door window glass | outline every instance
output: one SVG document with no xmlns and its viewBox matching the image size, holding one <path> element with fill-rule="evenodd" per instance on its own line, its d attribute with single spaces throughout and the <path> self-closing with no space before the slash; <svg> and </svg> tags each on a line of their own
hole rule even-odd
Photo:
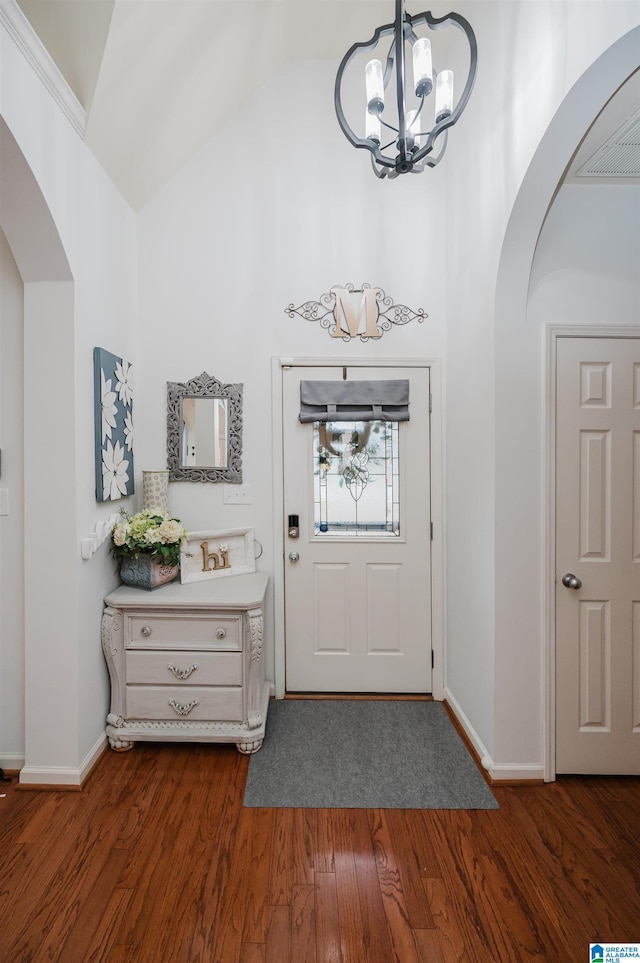
<svg viewBox="0 0 640 963">
<path fill-rule="evenodd" d="M 398 450 L 399 422 L 378 421 L 342 422 L 313 422 L 314 490 L 314 534 L 319 537 L 334 536 L 366 537 L 399 536 L 399 454 Z"/>
</svg>

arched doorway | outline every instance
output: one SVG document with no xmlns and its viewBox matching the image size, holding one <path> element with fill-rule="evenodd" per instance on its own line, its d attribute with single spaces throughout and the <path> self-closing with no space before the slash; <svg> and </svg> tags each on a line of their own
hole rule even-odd
<svg viewBox="0 0 640 963">
<path fill-rule="evenodd" d="M 20 769 L 28 761 L 33 740 L 28 706 L 38 704 L 49 675 L 48 661 L 56 655 L 48 645 L 47 621 L 53 616 L 47 597 L 47 568 L 52 566 L 50 553 L 55 543 L 55 519 L 69 486 L 61 472 L 47 469 L 47 459 L 52 446 L 52 411 L 47 412 L 45 387 L 51 366 L 50 340 L 54 337 L 72 344 L 73 324 L 73 283 L 68 261 L 57 230 L 36 179 L 6 123 L 0 117 L 0 229 L 4 236 L 2 270 L 8 272 L 14 302 L 0 301 L 0 329 L 15 363 L 9 384 L 0 385 L 5 470 L 0 480 L 10 514 L 1 520 L 10 523 L 0 527 L 0 550 L 3 568 L 11 574 L 0 590 L 0 655 L 4 671 L 0 697 L 0 751 L 5 752 L 5 768 Z M 68 378 L 68 371 L 58 371 L 58 377 Z M 67 361 L 72 372 L 73 351 Z"/>
<path fill-rule="evenodd" d="M 527 324 L 527 301 L 531 271 L 539 234 L 569 161 L 597 114 L 636 68 L 640 28 L 635 28 L 617 41 L 590 66 L 566 96 L 542 138 L 521 185 L 504 237 L 496 287 L 496 460 L 508 460 L 507 453 L 512 442 L 508 422 L 518 421 L 529 433 L 531 457 L 515 466 L 508 479 L 512 501 L 497 494 L 496 518 L 507 518 L 515 499 L 526 506 L 528 537 L 504 524 L 499 556 L 505 560 L 522 557 L 523 547 L 529 552 L 528 576 L 533 573 L 534 579 L 523 578 L 523 569 L 505 564 L 495 575 L 514 610 L 520 596 L 529 602 L 532 594 L 540 597 L 540 660 L 531 661 L 541 665 L 544 775 L 547 780 L 555 778 L 555 655 L 553 595 L 555 584 L 551 519 L 553 507 L 548 451 L 543 457 L 544 421 L 541 404 L 545 374 L 545 353 L 540 327 Z M 526 370 L 522 376 L 517 366 L 522 363 L 526 359 Z M 514 394 L 513 385 L 518 378 L 519 391 Z"/>
</svg>

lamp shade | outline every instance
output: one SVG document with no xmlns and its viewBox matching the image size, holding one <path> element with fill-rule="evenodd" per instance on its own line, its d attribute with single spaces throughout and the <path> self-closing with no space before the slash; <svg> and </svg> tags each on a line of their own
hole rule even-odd
<svg viewBox="0 0 640 963">
<path fill-rule="evenodd" d="M 143 470 L 142 474 L 143 480 L 143 509 L 147 509 L 158 514 L 169 513 L 168 500 L 169 470 Z"/>
</svg>

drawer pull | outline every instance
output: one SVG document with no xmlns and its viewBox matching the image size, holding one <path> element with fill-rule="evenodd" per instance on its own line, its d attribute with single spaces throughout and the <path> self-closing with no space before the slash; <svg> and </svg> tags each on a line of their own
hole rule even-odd
<svg viewBox="0 0 640 963">
<path fill-rule="evenodd" d="M 168 701 L 168 705 L 173 708 L 176 713 L 183 716 L 188 715 L 193 708 L 198 705 L 198 699 L 184 704 L 176 702 L 176 700 L 172 699 Z"/>
<path fill-rule="evenodd" d="M 219 628 L 216 632 L 216 637 L 219 639 L 223 639 L 225 638 L 227 633 L 226 629 L 222 628 Z"/>
<path fill-rule="evenodd" d="M 143 638 L 147 638 L 151 636 L 152 632 L 152 630 L 150 626 L 144 626 L 141 628 L 140 633 Z"/>
<path fill-rule="evenodd" d="M 167 669 L 177 678 L 181 680 L 188 679 L 193 672 L 199 668 L 199 664 L 195 663 L 188 667 L 184 668 L 179 668 L 170 662 L 167 666 Z"/>
</svg>

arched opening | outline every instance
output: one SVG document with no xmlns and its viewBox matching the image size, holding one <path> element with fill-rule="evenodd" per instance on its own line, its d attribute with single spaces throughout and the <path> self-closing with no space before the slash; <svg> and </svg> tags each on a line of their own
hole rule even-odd
<svg viewBox="0 0 640 963">
<path fill-rule="evenodd" d="M 566 96 L 542 138 L 521 185 L 503 241 L 496 288 L 495 314 L 496 336 L 495 358 L 496 368 L 496 581 L 502 587 L 496 609 L 496 672 L 498 680 L 506 678 L 514 653 L 513 613 L 517 611 L 525 624 L 530 622 L 541 643 L 536 653 L 524 642 L 519 654 L 531 685 L 539 686 L 543 727 L 541 748 L 546 779 L 554 779 L 555 697 L 552 640 L 552 575 L 548 563 L 551 534 L 545 435 L 545 352 L 539 324 L 528 324 L 527 303 L 532 266 L 540 233 L 565 171 L 579 143 L 605 104 L 638 66 L 637 56 L 640 28 L 635 28 L 617 41 L 590 66 Z M 505 685 L 496 685 L 496 715 L 518 717 L 514 706 L 519 693 Z"/>
<path fill-rule="evenodd" d="M 3 669 L 0 696 L 0 737 L 6 768 L 19 769 L 38 753 L 36 732 L 42 729 L 41 723 L 33 722 L 29 707 L 41 704 L 49 680 L 52 661 L 61 656 L 50 644 L 49 625 L 56 612 L 51 609 L 50 587 L 55 583 L 56 519 L 65 510 L 74 486 L 56 464 L 55 450 L 59 445 L 62 397 L 52 397 L 46 386 L 59 378 L 66 381 L 73 368 L 73 282 L 68 261 L 52 217 L 34 175 L 6 123 L 0 117 L 0 229 L 3 235 L 0 251 L 2 276 L 6 283 L 0 303 L 0 337 L 8 353 L 0 370 L 1 446 L 5 448 L 0 484 L 10 513 L 0 520 L 0 547 L 3 576 L 0 592 L 0 658 Z M 67 344 L 69 369 L 53 371 L 60 353 L 51 351 L 53 344 Z"/>
</svg>

